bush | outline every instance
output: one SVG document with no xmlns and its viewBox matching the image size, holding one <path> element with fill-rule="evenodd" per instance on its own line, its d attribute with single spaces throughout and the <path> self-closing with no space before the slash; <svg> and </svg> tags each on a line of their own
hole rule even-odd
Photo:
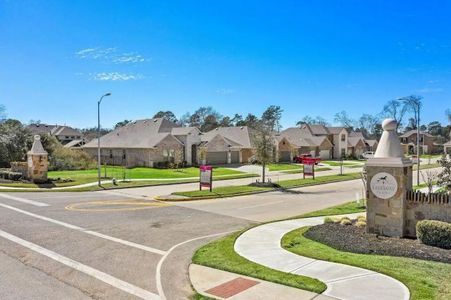
<svg viewBox="0 0 451 300">
<path fill-rule="evenodd" d="M 86 152 L 77 150 L 67 149 L 69 148 L 58 147 L 49 158 L 49 170 L 55 171 L 62 170 L 83 170 L 95 168 L 96 164 L 95 160 L 90 157 Z"/>
<path fill-rule="evenodd" d="M 0 171 L 0 178 L 8 180 L 17 181 L 19 181 L 22 177 L 22 173 L 17 172 L 13 172 L 5 170 L 1 170 L 3 171 Z"/>
<path fill-rule="evenodd" d="M 444 222 L 432 220 L 424 220 L 418 222 L 416 226 L 416 230 L 418 239 L 424 244 L 438 247 L 446 249 L 451 249 L 451 223 Z"/>
<path fill-rule="evenodd" d="M 336 220 L 330 217 L 326 217 L 324 220 L 324 224 L 326 224 L 335 223 L 336 221 Z"/>
<path fill-rule="evenodd" d="M 362 220 L 357 220 L 357 223 L 356 221 L 355 226 L 360 227 L 358 228 L 362 227 L 366 227 L 366 221 Z"/>
<path fill-rule="evenodd" d="M 340 222 L 341 225 L 352 225 L 352 221 L 348 218 L 342 218 Z"/>
</svg>

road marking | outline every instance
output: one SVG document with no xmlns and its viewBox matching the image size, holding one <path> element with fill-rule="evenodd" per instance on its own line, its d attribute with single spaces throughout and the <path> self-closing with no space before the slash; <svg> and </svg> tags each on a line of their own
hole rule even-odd
<svg viewBox="0 0 451 300">
<path fill-rule="evenodd" d="M 172 205 L 163 202 L 147 201 L 113 200 L 98 200 L 100 201 L 95 201 L 75 203 L 70 204 L 65 207 L 66 210 L 73 211 L 96 212 L 126 211 L 130 211 L 146 209 L 170 206 Z M 101 208 L 94 208 L 97 206 L 127 206 L 129 207 Z"/>
<path fill-rule="evenodd" d="M 161 250 L 150 247 L 132 242 L 113 237 L 97 232 L 85 229 L 81 227 L 53 219 L 40 215 L 35 214 L 21 209 L 0 203 L 0 207 L 10 209 L 23 214 L 55 224 L 74 230 L 105 239 L 111 241 L 119 243 L 124 245 L 142 250 L 160 255 L 165 255 L 166 252 Z"/>
<path fill-rule="evenodd" d="M 4 238 L 29 249 L 67 266 L 95 278 L 116 288 L 142 299 L 147 299 L 151 300 L 156 299 L 161 299 L 158 295 L 146 290 L 114 277 L 108 274 L 83 264 L 52 251 L 8 233 L 4 231 L 0 230 L 0 236 Z"/>
<path fill-rule="evenodd" d="M 279 201 L 270 202 L 262 204 L 261 204 L 249 206 L 242 207 L 236 208 L 239 209 L 245 209 L 259 207 L 271 205 L 284 202 L 283 200 Z"/>
<path fill-rule="evenodd" d="M 166 300 L 166 299 L 162 285 L 161 278 L 161 271 L 162 265 L 165 260 L 173 250 L 180 246 L 194 241 L 211 237 L 219 236 L 228 234 L 238 231 L 236 230 L 232 231 L 230 231 L 226 232 L 213 234 L 199 237 L 190 239 L 175 245 L 169 249 L 166 253 L 160 260 L 157 265 L 156 272 L 156 280 L 157 290 L 159 295 L 162 300 Z"/>
<path fill-rule="evenodd" d="M 1 193 L 0 192 L 0 197 L 24 203 L 29 204 L 40 207 L 41 207 L 51 206 L 47 204 L 40 202 L 27 199 L 13 196 L 7 194 Z"/>
</svg>

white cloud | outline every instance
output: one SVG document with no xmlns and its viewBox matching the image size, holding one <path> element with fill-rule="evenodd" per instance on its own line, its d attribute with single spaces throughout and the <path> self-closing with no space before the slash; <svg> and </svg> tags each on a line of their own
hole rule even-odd
<svg viewBox="0 0 451 300">
<path fill-rule="evenodd" d="M 136 80 L 141 79 L 144 77 L 140 74 L 125 73 L 115 72 L 99 72 L 101 73 L 90 74 L 92 80 L 107 81 L 119 81 Z"/>
<path fill-rule="evenodd" d="M 83 59 L 101 60 L 106 62 L 119 64 L 126 63 L 139 63 L 147 60 L 141 55 L 136 53 L 125 53 L 118 51 L 118 49 L 114 47 L 107 48 L 99 47 L 94 48 L 88 48 L 77 51 L 75 54 L 78 58 Z"/>
<path fill-rule="evenodd" d="M 224 95 L 230 95 L 235 93 L 235 90 L 234 89 L 224 88 L 220 88 L 222 89 L 217 89 L 216 92 L 217 94 Z"/>
<path fill-rule="evenodd" d="M 445 90 L 442 88 L 431 88 L 425 87 L 427 88 L 423 88 L 415 91 L 418 93 L 437 93 L 442 92 Z"/>
</svg>

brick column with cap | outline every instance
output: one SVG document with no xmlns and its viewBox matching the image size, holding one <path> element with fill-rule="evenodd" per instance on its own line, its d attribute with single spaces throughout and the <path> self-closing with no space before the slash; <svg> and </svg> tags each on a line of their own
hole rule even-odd
<svg viewBox="0 0 451 300">
<path fill-rule="evenodd" d="M 28 170 L 28 178 L 32 181 L 36 183 L 43 183 L 47 181 L 48 163 L 48 154 L 42 146 L 41 139 L 39 135 L 35 135 L 33 145 L 31 149 L 27 154 Z"/>
<path fill-rule="evenodd" d="M 367 179 L 367 232 L 388 236 L 404 237 L 405 231 L 406 190 L 412 190 L 412 161 L 404 156 L 399 139 L 396 132 L 397 122 L 392 119 L 385 119 L 382 124 L 383 132 L 374 157 L 368 160 L 366 165 Z"/>
</svg>

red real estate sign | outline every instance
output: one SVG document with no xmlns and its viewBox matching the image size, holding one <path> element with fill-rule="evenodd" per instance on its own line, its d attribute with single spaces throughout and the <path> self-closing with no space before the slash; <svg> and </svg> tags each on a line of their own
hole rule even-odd
<svg viewBox="0 0 451 300">
<path fill-rule="evenodd" d="M 202 190 L 202 187 L 209 187 L 211 192 L 212 188 L 212 177 L 213 167 L 211 166 L 202 165 L 199 167 L 200 171 L 200 190 Z"/>
<path fill-rule="evenodd" d="M 313 180 L 315 178 L 314 165 L 315 167 L 316 159 L 312 158 L 304 158 L 303 161 L 303 177 L 305 178 L 306 175 L 313 176 Z"/>
</svg>

